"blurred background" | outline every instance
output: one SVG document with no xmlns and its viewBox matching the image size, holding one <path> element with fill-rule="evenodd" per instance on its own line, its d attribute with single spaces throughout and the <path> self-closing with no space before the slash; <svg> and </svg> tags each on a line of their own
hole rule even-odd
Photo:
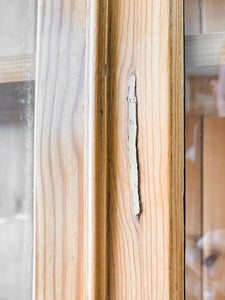
<svg viewBox="0 0 225 300">
<path fill-rule="evenodd" d="M 225 299 L 225 0 L 185 0 L 185 111 L 186 163 L 186 188 L 185 192 L 186 214 L 186 252 L 185 285 L 186 299 Z"/>
</svg>

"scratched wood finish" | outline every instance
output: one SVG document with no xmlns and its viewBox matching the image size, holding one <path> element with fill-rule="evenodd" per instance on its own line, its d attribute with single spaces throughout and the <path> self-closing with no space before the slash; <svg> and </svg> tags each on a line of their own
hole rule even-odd
<svg viewBox="0 0 225 300">
<path fill-rule="evenodd" d="M 109 284 L 108 291 L 110 299 L 183 299 L 183 269 L 184 265 L 183 244 L 183 98 L 183 70 L 182 21 L 183 1 L 123 0 L 110 1 L 109 12 L 110 25 L 109 30 L 109 54 L 108 58 L 109 70 L 109 121 L 109 221 Z M 139 183 L 141 206 L 141 213 L 139 219 L 133 214 L 131 189 L 129 185 L 129 155 L 127 145 L 127 98 L 128 80 L 133 72 L 136 76 L 136 90 L 138 114 L 137 118 L 138 124 L 137 150 L 139 165 Z"/>
</svg>

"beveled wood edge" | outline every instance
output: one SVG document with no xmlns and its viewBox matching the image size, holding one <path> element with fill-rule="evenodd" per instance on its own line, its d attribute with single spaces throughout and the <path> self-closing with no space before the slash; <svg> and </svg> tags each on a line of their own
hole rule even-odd
<svg viewBox="0 0 225 300">
<path fill-rule="evenodd" d="M 86 293 L 86 299 L 107 299 L 107 283 L 108 279 L 107 252 L 107 204 L 108 182 L 107 176 L 108 170 L 108 163 L 107 152 L 108 144 L 107 140 L 108 136 L 108 111 L 107 88 L 107 67 L 108 45 L 108 0 L 89 0 L 87 3 L 87 18 L 86 47 L 87 51 L 86 60 L 86 81 L 87 85 L 86 90 L 87 107 L 86 105 L 85 154 L 85 182 L 88 186 L 84 187 L 85 192 L 84 221 L 86 225 L 85 238 L 85 254 L 86 260 L 85 265 L 86 277 L 85 275 Z"/>
<path fill-rule="evenodd" d="M 170 272 L 170 299 L 184 299 L 184 53 L 183 30 L 183 10 L 184 0 L 171 0 L 170 3 L 171 7 L 170 22 L 170 51 L 171 93 L 170 105 L 171 111 L 170 145 L 171 151 L 171 170 L 170 168 L 171 176 L 170 223 L 170 260 L 169 264 Z"/>
<path fill-rule="evenodd" d="M 89 20 L 87 38 L 87 56 L 88 108 L 86 124 L 89 124 L 86 129 L 87 138 L 86 153 L 86 161 L 89 167 L 86 176 L 88 184 L 86 191 L 85 221 L 87 225 L 86 236 L 86 249 L 88 258 L 86 266 L 88 289 L 87 299 L 107 299 L 107 280 L 108 276 L 107 257 L 107 168 L 107 126 L 108 120 L 107 83 L 108 19 L 108 0 L 96 0 L 89 3 L 87 20 Z M 170 299 L 184 299 L 184 183 L 184 103 L 183 28 L 183 0 L 170 0 L 170 39 L 169 43 L 170 59 L 170 89 L 171 93 L 170 104 L 170 155 L 171 159 L 170 172 L 170 191 L 171 195 L 170 200 L 170 251 L 169 255 L 170 281 Z"/>
</svg>

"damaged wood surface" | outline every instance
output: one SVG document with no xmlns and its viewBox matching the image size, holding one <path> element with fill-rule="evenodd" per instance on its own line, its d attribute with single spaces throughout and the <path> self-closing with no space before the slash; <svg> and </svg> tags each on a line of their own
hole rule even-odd
<svg viewBox="0 0 225 300">
<path fill-rule="evenodd" d="M 130 167 L 129 168 L 129 174 L 131 193 L 132 199 L 133 211 L 134 215 L 138 217 L 140 213 L 140 207 L 139 184 L 138 154 L 137 143 L 138 139 L 137 135 L 138 131 L 138 119 L 137 108 L 136 85 L 136 77 L 134 73 L 129 77 L 128 81 L 127 104 L 127 143 L 129 163 Z"/>
<path fill-rule="evenodd" d="M 182 141 L 182 74 L 180 66 L 182 62 L 182 1 L 164 0 L 160 1 L 150 0 L 96 0 L 87 2 L 70 0 L 40 0 L 39 4 L 36 103 L 35 181 L 36 201 L 36 241 L 35 296 L 37 300 L 86 299 L 183 299 L 182 188 Z M 136 218 L 140 213 L 140 199 L 142 208 L 141 218 Z"/>
<path fill-rule="evenodd" d="M 183 161 L 183 123 L 182 118 L 183 112 L 182 105 L 183 101 L 182 38 L 183 31 L 182 18 L 183 1 L 127 0 L 123 1 L 115 0 L 109 2 L 109 43 L 108 66 L 109 82 L 108 86 L 109 102 L 109 239 L 109 284 L 108 291 L 110 299 L 183 299 L 184 290 L 183 281 Z M 138 150 L 139 190 L 142 208 L 141 216 L 138 220 L 135 215 L 138 210 L 137 201 L 137 167 L 136 154 Z M 127 107 L 127 93 L 132 99 L 135 94 L 138 101 L 137 118 L 131 110 L 136 106 Z M 127 117 L 134 123 L 134 127 L 130 129 L 133 142 L 127 143 Z M 134 147 L 135 135 L 135 123 L 138 119 L 138 142 Z M 131 74 L 136 74 L 136 96 L 134 91 L 135 81 Z M 131 163 L 135 174 L 130 177 L 132 172 L 130 168 Z M 136 199 L 132 206 L 131 199 Z M 127 90 L 129 84 L 131 88 L 129 92 Z M 128 147 L 133 149 L 128 151 Z"/>
</svg>

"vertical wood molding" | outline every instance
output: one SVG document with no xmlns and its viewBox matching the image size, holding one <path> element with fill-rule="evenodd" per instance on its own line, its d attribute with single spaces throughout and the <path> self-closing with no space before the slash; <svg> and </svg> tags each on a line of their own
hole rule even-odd
<svg viewBox="0 0 225 300">
<path fill-rule="evenodd" d="M 107 146 L 108 138 L 107 134 L 108 118 L 107 79 L 108 24 L 108 0 L 91 0 L 87 2 L 88 6 L 87 13 L 87 23 L 86 40 L 87 44 L 86 69 L 86 93 L 87 103 L 86 126 L 85 165 L 85 183 L 87 186 L 85 189 L 85 231 L 85 253 L 87 250 L 85 265 L 85 278 L 84 280 L 87 284 L 85 290 L 85 299 L 107 299 L 107 281 L 108 277 L 107 258 L 107 200 L 108 184 L 107 179 L 108 167 L 107 156 L 108 158 Z"/>
<path fill-rule="evenodd" d="M 183 299 L 183 122 L 182 1 L 164 0 L 96 0 L 92 1 L 60 0 L 39 0 L 39 6 L 37 56 L 35 169 L 36 203 L 36 239 L 35 296 L 37 300 L 67 299 Z M 127 97 L 128 80 L 133 73 L 136 77 L 135 90 L 137 101 L 137 164 L 141 212 L 139 216 L 134 216 L 129 176 L 129 156 L 127 144 Z"/>
<path fill-rule="evenodd" d="M 109 294 L 111 299 L 184 299 L 184 294 L 184 232 L 183 206 L 184 178 L 183 173 L 184 161 L 183 76 L 183 1 L 128 0 L 124 1 L 115 0 L 109 2 L 109 18 L 110 22 L 109 35 L 109 135 L 109 271 Z M 138 113 L 137 119 L 138 125 L 137 148 L 139 167 L 139 184 L 141 207 L 141 213 L 138 220 L 133 213 L 131 189 L 129 182 L 129 154 L 127 148 L 127 92 L 128 80 L 132 74 L 136 74 L 136 90 Z"/>
<path fill-rule="evenodd" d="M 84 267 L 85 256 L 84 247 L 84 195 L 86 185 L 84 172 L 85 158 L 84 154 L 85 144 L 85 112 L 86 108 L 85 95 L 86 13 L 86 1 L 64 0 L 39 0 L 38 7 L 37 71 L 36 82 L 36 123 L 35 134 L 36 138 L 35 145 L 35 160 L 36 233 L 35 300 L 84 299 L 85 287 L 84 276 L 85 272 Z"/>
<path fill-rule="evenodd" d="M 171 181 L 170 218 L 170 293 L 171 299 L 184 299 L 184 65 L 183 26 L 183 12 L 184 0 L 171 0 L 170 3 L 170 65 L 170 89 L 171 93 L 170 98 L 170 120 L 171 124 L 170 139 L 171 162 L 170 163 Z"/>
<path fill-rule="evenodd" d="M 107 141 L 107 90 L 106 86 L 107 78 L 107 53 L 108 13 L 107 0 L 82 1 L 68 0 L 39 0 L 38 36 L 37 53 L 36 117 L 35 168 L 36 177 L 35 181 L 36 191 L 36 238 L 35 299 L 106 299 L 107 287 Z"/>
</svg>

